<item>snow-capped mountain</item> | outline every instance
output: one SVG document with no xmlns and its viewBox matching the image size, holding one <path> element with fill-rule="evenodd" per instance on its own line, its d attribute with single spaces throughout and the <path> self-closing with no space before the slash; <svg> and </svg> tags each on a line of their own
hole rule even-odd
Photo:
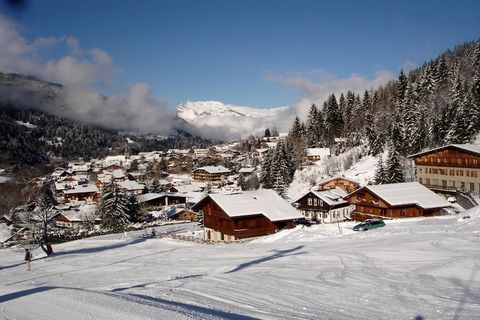
<svg viewBox="0 0 480 320">
<path fill-rule="evenodd" d="M 286 119 L 290 120 L 290 115 L 291 107 L 287 106 L 274 108 L 257 108 L 227 104 L 217 101 L 190 101 L 180 104 L 177 108 L 177 113 L 178 117 L 197 127 L 203 136 L 225 140 L 245 137 L 251 134 L 257 134 L 261 133 L 267 128 L 282 128 Z"/>
</svg>

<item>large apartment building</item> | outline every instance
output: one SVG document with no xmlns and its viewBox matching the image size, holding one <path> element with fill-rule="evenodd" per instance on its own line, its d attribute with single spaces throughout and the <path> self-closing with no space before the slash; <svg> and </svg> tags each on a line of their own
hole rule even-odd
<svg viewBox="0 0 480 320">
<path fill-rule="evenodd" d="M 470 144 L 452 144 L 421 152 L 408 157 L 415 161 L 417 181 L 430 189 L 446 191 L 451 191 L 460 190 L 471 193 L 480 194 L 480 145 Z"/>
</svg>

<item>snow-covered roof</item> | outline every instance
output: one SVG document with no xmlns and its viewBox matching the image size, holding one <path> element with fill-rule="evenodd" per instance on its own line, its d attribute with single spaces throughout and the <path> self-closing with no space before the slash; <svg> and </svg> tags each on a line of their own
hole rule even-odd
<svg viewBox="0 0 480 320">
<path fill-rule="evenodd" d="M 185 195 L 181 195 L 169 193 L 148 193 L 144 194 L 137 196 L 137 200 L 139 203 L 143 203 L 166 196 L 167 196 L 170 198 L 178 197 L 179 198 L 186 198 L 186 196 Z"/>
<path fill-rule="evenodd" d="M 346 204 L 350 203 L 342 198 L 347 195 L 344 191 L 338 188 L 322 191 L 316 191 L 312 190 L 311 192 L 319 198 L 330 206 Z"/>
<path fill-rule="evenodd" d="M 424 186 L 417 182 L 406 182 L 404 183 L 400 183 L 377 185 L 370 185 L 363 188 L 369 190 L 388 203 L 393 206 L 408 205 L 415 204 L 425 209 L 434 208 L 447 207 L 451 205 L 449 202 Z"/>
<path fill-rule="evenodd" d="M 117 179 L 124 178 L 125 176 L 125 175 L 122 169 L 116 169 L 114 170 L 113 170 L 112 174 L 113 178 Z"/>
<path fill-rule="evenodd" d="M 86 184 L 84 185 L 80 185 L 74 186 L 74 188 L 69 190 L 65 190 L 64 193 L 64 194 L 68 194 L 87 193 L 92 193 L 99 192 L 99 191 L 96 185 L 92 184 Z"/>
<path fill-rule="evenodd" d="M 118 185 L 122 188 L 128 190 L 143 190 L 145 187 L 145 185 L 141 184 L 140 185 L 137 181 L 131 180 L 128 180 L 124 181 L 118 182 Z"/>
<path fill-rule="evenodd" d="M 307 156 L 316 156 L 325 157 L 330 155 L 331 154 L 329 148 L 307 148 Z"/>
<path fill-rule="evenodd" d="M 232 172 L 228 169 L 222 166 L 207 166 L 199 168 L 198 168 L 193 171 L 202 170 L 204 170 L 208 172 L 209 173 L 228 173 Z"/>
<path fill-rule="evenodd" d="M 253 167 L 249 167 L 247 168 L 241 168 L 239 171 L 239 173 L 251 173 L 255 171 L 257 169 Z"/>
<path fill-rule="evenodd" d="M 301 214 L 274 191 L 269 189 L 260 189 L 253 191 L 249 191 L 233 194 L 213 194 L 207 195 L 218 205 L 219 205 L 226 214 L 231 217 L 238 217 L 259 214 L 263 215 L 272 221 L 278 221 L 296 219 L 304 217 Z"/>
<path fill-rule="evenodd" d="M 343 199 L 347 194 L 345 191 L 339 188 L 335 188 L 333 189 L 321 191 L 312 190 L 305 194 L 304 194 L 296 200 L 293 202 L 299 202 L 306 194 L 311 193 L 326 203 L 330 206 L 334 206 L 339 205 L 346 204 L 349 202 Z"/>
<path fill-rule="evenodd" d="M 408 156 L 409 158 L 412 157 L 417 157 L 426 154 L 449 148 L 455 148 L 466 151 L 475 153 L 479 155 L 480 155 L 480 145 L 474 144 L 450 144 L 445 146 L 444 146 L 424 151 L 414 154 Z"/>
</svg>

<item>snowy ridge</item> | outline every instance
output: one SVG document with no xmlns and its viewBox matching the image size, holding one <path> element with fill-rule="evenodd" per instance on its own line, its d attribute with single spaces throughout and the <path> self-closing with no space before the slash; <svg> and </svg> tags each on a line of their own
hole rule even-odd
<svg viewBox="0 0 480 320">
<path fill-rule="evenodd" d="M 289 126 L 293 117 L 293 113 L 291 107 L 283 107 L 266 109 L 231 105 L 216 101 L 205 101 L 193 102 L 189 101 L 181 104 L 177 107 L 177 116 L 197 128 L 203 137 L 218 139 L 224 141 L 229 141 L 247 137 L 251 135 L 262 135 L 266 128 L 275 128 L 282 130 Z"/>
<path fill-rule="evenodd" d="M 289 106 L 268 109 L 248 107 L 244 106 L 238 106 L 230 104 L 225 104 L 218 101 L 188 101 L 185 103 L 180 104 L 177 108 L 177 113 L 180 118 L 192 123 L 203 118 L 220 116 L 223 117 L 271 117 L 290 108 Z"/>
</svg>

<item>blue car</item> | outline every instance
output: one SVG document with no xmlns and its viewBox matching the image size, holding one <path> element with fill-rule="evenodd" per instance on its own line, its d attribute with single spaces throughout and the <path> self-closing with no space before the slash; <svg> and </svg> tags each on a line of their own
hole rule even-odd
<svg viewBox="0 0 480 320">
<path fill-rule="evenodd" d="M 358 224 L 353 227 L 353 231 L 366 231 L 370 229 L 374 229 L 382 227 L 386 226 L 385 225 L 384 221 L 380 219 L 368 219 L 359 224 Z"/>
</svg>

